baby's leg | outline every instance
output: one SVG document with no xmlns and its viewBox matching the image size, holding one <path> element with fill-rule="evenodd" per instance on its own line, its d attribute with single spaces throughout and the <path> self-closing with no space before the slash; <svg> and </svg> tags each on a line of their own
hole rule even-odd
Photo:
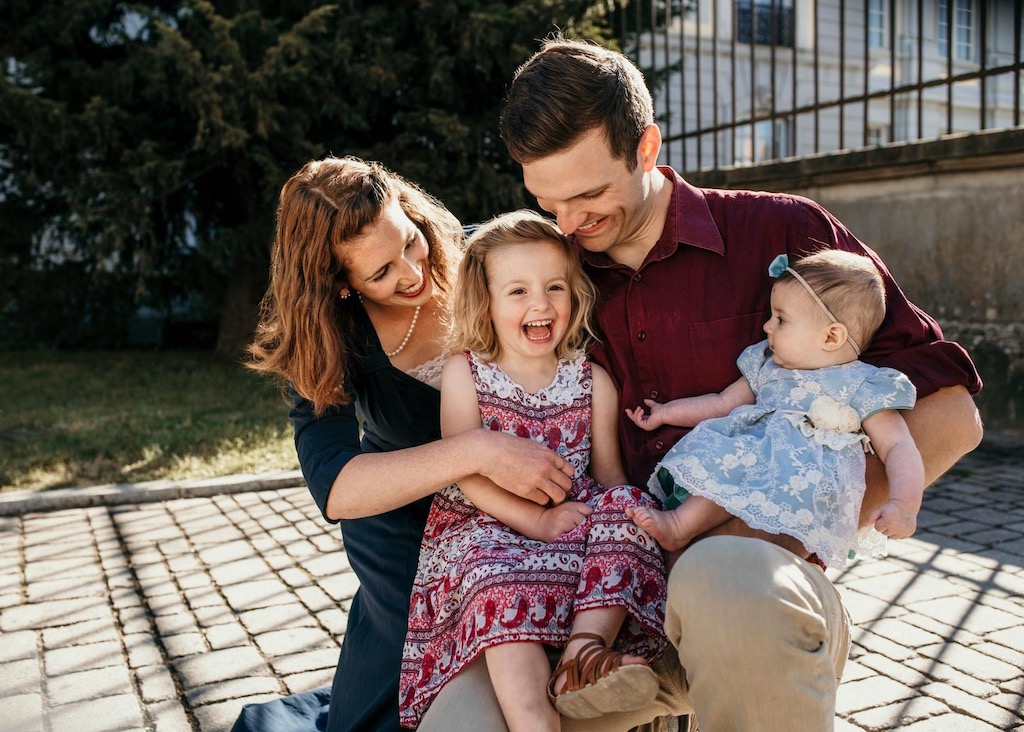
<svg viewBox="0 0 1024 732">
<path fill-rule="evenodd" d="M 542 644 L 530 642 L 500 644 L 485 650 L 485 656 L 493 687 L 510 732 L 556 731 L 560 729 L 559 715 L 547 698 L 547 684 L 551 670 Z"/>
<path fill-rule="evenodd" d="M 710 500 L 697 496 L 690 496 L 678 507 L 669 511 L 660 511 L 643 506 L 627 509 L 627 513 L 637 525 L 644 529 L 667 551 L 675 551 L 683 548 L 700 535 L 718 526 L 732 518 L 731 514 Z"/>
</svg>

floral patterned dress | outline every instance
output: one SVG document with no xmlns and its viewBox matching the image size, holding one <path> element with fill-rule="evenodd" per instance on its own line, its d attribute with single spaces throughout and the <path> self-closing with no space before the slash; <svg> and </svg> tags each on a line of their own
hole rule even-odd
<svg viewBox="0 0 1024 732">
<path fill-rule="evenodd" d="M 569 499 L 589 504 L 595 510 L 584 523 L 549 543 L 531 540 L 474 507 L 455 484 L 437 493 L 427 521 L 410 606 L 410 617 L 400 678 L 400 713 L 403 726 L 415 726 L 441 687 L 489 647 L 508 642 L 535 642 L 562 646 L 567 641 L 575 611 L 620 606 L 627 609 L 627 619 L 614 645 L 618 650 L 654 660 L 666 647 L 663 628 L 666 585 L 663 555 L 656 542 L 625 515 L 626 506 L 658 506 L 648 493 L 632 486 L 602 487 L 589 476 L 592 377 L 590 363 L 581 355 L 560 363 L 552 383 L 534 395 L 522 389 L 495 364 L 467 352 L 476 386 L 483 427 L 526 437 L 547 445 L 574 467 L 574 479 Z"/>
<path fill-rule="evenodd" d="M 813 370 L 789 370 L 774 364 L 766 340 L 744 350 L 736 363 L 756 396 L 756 404 L 739 406 L 727 416 L 701 422 L 666 454 L 650 479 L 650 489 L 670 507 L 677 506 L 686 493 L 708 498 L 753 528 L 797 538 L 829 567 L 844 567 L 852 546 L 860 553 L 877 553 L 885 547 L 884 537 L 873 529 L 858 533 L 858 520 L 865 489 L 865 450 L 868 438 L 859 430 L 862 421 L 880 410 L 913 408 L 917 392 L 905 375 L 893 369 L 876 367 L 859 361 Z M 663 467 L 676 485 L 675 498 L 667 498 L 657 474 Z"/>
</svg>

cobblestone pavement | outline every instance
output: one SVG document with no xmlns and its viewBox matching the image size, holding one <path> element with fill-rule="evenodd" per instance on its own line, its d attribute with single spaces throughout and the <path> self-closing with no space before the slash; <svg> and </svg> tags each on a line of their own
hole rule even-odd
<svg viewBox="0 0 1024 732">
<path fill-rule="evenodd" d="M 329 684 L 356 579 L 348 566 L 336 527 L 326 526 L 303 486 L 133 504 L 68 508 L 0 517 L 0 731 L 94 732 L 113 730 L 228 731 L 242 705 Z M 889 559 L 857 562 L 834 576 L 855 621 L 854 646 L 837 701 L 837 731 L 902 729 L 914 732 L 1024 731 L 1024 439 L 994 435 L 927 494 L 916 537 L 893 545 Z"/>
</svg>

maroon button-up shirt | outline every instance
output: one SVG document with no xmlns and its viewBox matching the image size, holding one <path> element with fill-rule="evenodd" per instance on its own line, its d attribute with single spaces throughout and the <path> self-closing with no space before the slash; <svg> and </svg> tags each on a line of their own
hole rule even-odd
<svg viewBox="0 0 1024 732">
<path fill-rule="evenodd" d="M 981 378 L 964 348 L 944 339 L 938 324 L 905 297 L 877 255 L 816 202 L 789 194 L 701 189 L 689 185 L 670 168 L 659 167 L 675 188 L 662 236 L 637 271 L 613 261 L 606 254 L 581 251 L 585 267 L 600 292 L 596 313 L 602 340 L 593 349 L 592 358 L 607 369 L 620 391 L 622 408 L 641 405 L 646 397 L 662 402 L 682 397 L 719 392 L 740 376 L 735 361 L 744 348 L 765 338 L 762 327 L 769 314 L 772 281 L 766 272 L 772 259 L 785 251 L 793 261 L 818 249 L 835 248 L 871 256 L 885 280 L 888 310 L 882 326 L 861 358 L 868 363 L 900 369 L 915 384 L 920 399 L 944 386 L 963 385 L 973 394 L 981 388 Z M 627 476 L 634 485 L 645 486 L 657 462 L 689 429 L 667 426 L 649 433 L 636 427 L 620 410 L 619 430 Z"/>
</svg>

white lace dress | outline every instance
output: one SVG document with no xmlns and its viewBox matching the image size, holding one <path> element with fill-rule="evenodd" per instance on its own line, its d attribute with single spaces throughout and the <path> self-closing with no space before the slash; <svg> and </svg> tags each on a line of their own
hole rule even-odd
<svg viewBox="0 0 1024 732">
<path fill-rule="evenodd" d="M 815 370 L 791 370 L 780 367 L 772 361 L 766 340 L 746 349 L 736 362 L 757 398 L 755 404 L 735 408 L 728 416 L 701 422 L 666 454 L 652 476 L 648 487 L 672 509 L 688 494 L 706 497 L 756 529 L 797 538 L 829 567 L 844 567 L 852 546 L 860 554 L 884 553 L 885 538 L 873 529 L 858 533 L 858 521 L 865 488 L 865 436 L 860 430 L 861 422 L 880 410 L 913 408 L 917 391 L 906 376 L 891 368 L 879 368 L 859 361 Z M 664 468 L 677 488 L 673 498 L 667 497 L 658 473 Z"/>
</svg>

